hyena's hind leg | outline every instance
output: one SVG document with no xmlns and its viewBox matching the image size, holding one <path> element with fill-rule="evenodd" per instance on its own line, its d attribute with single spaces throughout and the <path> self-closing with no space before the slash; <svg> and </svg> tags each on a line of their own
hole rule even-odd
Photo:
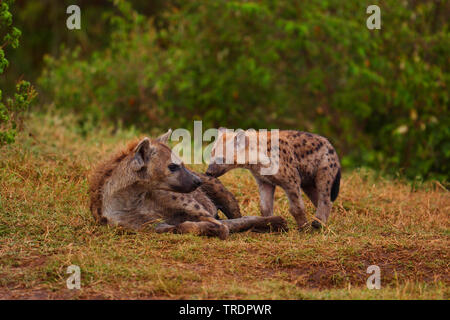
<svg viewBox="0 0 450 320">
<path fill-rule="evenodd" d="M 284 231 L 288 231 L 287 222 L 282 217 L 276 216 L 267 217 L 253 216 L 245 216 L 240 218 L 225 220 L 221 222 L 226 225 L 231 233 L 241 232 L 249 230 L 256 232 L 268 232 L 272 231 L 277 232 Z"/>
<path fill-rule="evenodd" d="M 238 202 L 232 193 L 226 189 L 219 179 L 203 174 L 198 174 L 201 179 L 203 183 L 200 188 L 203 192 L 204 191 L 218 209 L 222 211 L 228 219 L 232 219 L 241 217 L 240 208 Z"/>
<path fill-rule="evenodd" d="M 326 223 L 329 217 L 332 207 L 332 203 L 336 198 L 339 192 L 340 178 L 340 168 L 330 168 L 326 167 L 319 170 L 316 176 L 316 185 L 314 189 L 310 190 L 310 194 L 304 189 L 305 193 L 310 197 L 311 201 L 315 204 L 316 208 L 316 219 L 312 223 L 313 228 L 320 228 L 322 225 L 322 223 Z"/>
<path fill-rule="evenodd" d="M 108 225 L 117 226 L 121 227 L 125 229 L 138 231 L 144 229 L 149 226 L 158 221 L 154 216 L 138 213 L 131 213 L 125 212 L 127 213 L 120 213 L 108 215 L 107 220 Z"/>
<path fill-rule="evenodd" d="M 174 232 L 175 226 L 176 225 L 173 225 L 165 223 L 161 223 L 157 225 L 156 224 L 154 231 L 158 233 L 167 233 Z"/>
<path fill-rule="evenodd" d="M 190 233 L 202 236 L 217 237 L 223 240 L 228 237 L 229 232 L 227 228 L 221 228 L 216 224 L 210 222 L 204 221 L 196 222 L 190 221 L 186 221 L 176 225 L 172 225 L 165 223 L 158 224 L 155 228 L 156 233 L 168 233 L 183 234 Z"/>
<path fill-rule="evenodd" d="M 327 210 L 328 206 L 321 205 L 321 211 L 319 214 L 318 206 L 319 196 L 319 192 L 315 185 L 310 185 L 308 186 L 302 186 L 302 189 L 311 201 L 316 209 L 316 213 L 315 217 L 317 217 L 313 221 L 311 225 L 315 228 L 320 228 L 321 226 L 320 220 L 321 221 L 325 221 L 323 217 L 325 216 L 328 217 L 328 215 L 325 211 Z"/>
<path fill-rule="evenodd" d="M 314 206 L 315 207 L 317 208 L 318 202 L 318 192 L 316 187 L 314 186 L 316 185 L 310 185 L 308 186 L 302 186 L 302 189 L 309 199 L 310 199 Z"/>
<path fill-rule="evenodd" d="M 305 213 L 305 208 L 301 193 L 299 177 L 293 176 L 291 183 L 286 184 L 281 186 L 284 190 L 288 198 L 289 202 L 289 211 L 296 221 L 299 230 L 303 230 L 307 224 L 307 221 Z"/>
</svg>

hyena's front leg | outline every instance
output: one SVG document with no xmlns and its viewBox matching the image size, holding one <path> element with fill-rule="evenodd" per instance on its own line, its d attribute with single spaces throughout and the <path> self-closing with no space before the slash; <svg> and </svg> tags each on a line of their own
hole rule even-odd
<svg viewBox="0 0 450 320">
<path fill-rule="evenodd" d="M 276 186 L 272 184 L 256 179 L 258 185 L 260 198 L 260 209 L 262 216 L 268 217 L 273 215 L 274 198 L 274 194 Z"/>
<path fill-rule="evenodd" d="M 117 213 L 109 214 L 107 217 L 108 224 L 114 226 L 119 226 L 131 230 L 141 230 L 160 220 L 151 215 L 134 212 L 119 212 Z"/>
<path fill-rule="evenodd" d="M 225 232 L 223 231 L 225 230 L 216 224 L 209 222 L 204 221 L 196 222 L 190 221 L 186 221 L 177 225 L 172 225 L 163 223 L 155 227 L 155 231 L 158 233 L 170 233 L 183 234 L 190 233 L 202 236 L 217 237 L 223 240 L 227 238 L 229 233 L 227 228 Z"/>
<path fill-rule="evenodd" d="M 212 223 L 218 225 L 222 225 L 220 221 L 216 219 L 206 210 L 204 208 L 201 204 L 194 199 L 190 199 L 189 202 L 185 203 L 177 208 L 181 210 L 188 215 L 190 219 L 188 220 L 193 221 L 204 221 Z"/>
<path fill-rule="evenodd" d="M 216 225 L 215 229 L 216 227 L 220 231 L 221 237 L 226 238 L 229 233 L 228 228 L 219 221 L 214 218 L 198 201 L 189 194 L 170 192 L 165 191 L 158 194 L 158 201 L 163 205 L 166 210 L 174 212 L 183 212 L 187 216 L 187 220 L 192 222 L 196 222 L 201 221 Z"/>
<path fill-rule="evenodd" d="M 317 220 L 312 221 L 312 226 L 319 229 L 322 225 L 322 223 L 326 223 L 330 214 L 332 206 L 331 195 L 332 180 L 333 174 L 327 171 L 331 171 L 332 170 L 320 169 L 317 173 L 315 181 L 316 186 L 315 189 L 314 198 L 316 198 L 316 214 L 315 216 Z"/>
<path fill-rule="evenodd" d="M 156 225 L 154 230 L 158 233 L 169 233 L 174 232 L 174 230 L 176 226 L 174 225 L 169 224 L 165 223 L 161 223 L 157 225 Z"/>
<path fill-rule="evenodd" d="M 257 232 L 268 232 L 273 231 L 277 232 L 282 231 L 288 231 L 287 223 L 282 217 L 276 216 L 269 217 L 249 216 L 239 218 L 226 220 L 223 220 L 222 223 L 226 225 L 231 233 L 241 232 L 249 230 Z"/>
<path fill-rule="evenodd" d="M 209 176 L 205 174 L 198 174 L 201 179 L 203 183 L 200 188 L 202 190 L 205 192 L 209 199 L 211 199 L 216 207 L 223 212 L 228 219 L 238 218 L 241 217 L 240 209 L 238 202 L 232 193 L 226 189 L 219 179 Z"/>
<path fill-rule="evenodd" d="M 330 199 L 330 196 L 325 192 L 319 192 L 319 197 L 317 209 L 315 217 L 317 220 L 312 221 L 312 226 L 315 228 L 320 228 L 322 225 L 322 223 L 326 223 L 328 219 L 332 207 L 332 203 Z"/>
<path fill-rule="evenodd" d="M 315 185 L 310 185 L 308 186 L 302 186 L 302 189 L 304 192 L 308 197 L 316 208 L 317 208 L 318 204 L 318 193 L 317 189 Z"/>
</svg>

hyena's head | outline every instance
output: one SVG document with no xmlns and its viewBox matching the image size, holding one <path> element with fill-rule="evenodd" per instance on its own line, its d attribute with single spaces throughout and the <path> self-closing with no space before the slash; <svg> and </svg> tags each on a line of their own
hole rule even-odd
<svg viewBox="0 0 450 320">
<path fill-rule="evenodd" d="M 215 177 L 219 177 L 232 169 L 245 166 L 248 162 L 248 144 L 249 137 L 246 131 L 240 130 L 234 131 L 219 127 L 218 136 L 211 151 L 210 163 L 205 174 Z"/>
<path fill-rule="evenodd" d="M 143 184 L 154 190 L 163 190 L 188 193 L 193 191 L 202 184 L 201 179 L 185 167 L 183 163 L 172 151 L 166 144 L 167 141 L 172 131 L 170 129 L 167 133 L 154 140 L 147 138 L 142 139 L 137 145 L 127 159 L 129 167 L 132 171 L 138 183 Z"/>
</svg>

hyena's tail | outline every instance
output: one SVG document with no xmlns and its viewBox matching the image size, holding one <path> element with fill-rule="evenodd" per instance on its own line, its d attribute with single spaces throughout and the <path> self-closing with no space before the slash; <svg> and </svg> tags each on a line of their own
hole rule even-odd
<svg viewBox="0 0 450 320">
<path fill-rule="evenodd" d="M 331 194 L 330 197 L 332 202 L 334 202 L 336 199 L 339 193 L 340 183 L 341 176 L 341 172 L 340 167 L 333 182 L 331 190 Z"/>
</svg>

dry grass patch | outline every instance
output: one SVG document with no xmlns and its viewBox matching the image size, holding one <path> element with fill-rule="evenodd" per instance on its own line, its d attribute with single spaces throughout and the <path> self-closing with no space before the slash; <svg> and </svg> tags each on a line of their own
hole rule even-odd
<svg viewBox="0 0 450 320">
<path fill-rule="evenodd" d="M 74 118 L 45 115 L 31 117 L 15 145 L 2 148 L 0 158 L 0 298 L 29 298 L 34 299 L 61 298 L 90 299 L 130 298 L 259 299 L 308 299 L 312 298 L 369 299 L 449 298 L 449 228 L 450 196 L 447 190 L 433 182 L 413 188 L 409 183 L 386 179 L 368 171 L 345 172 L 340 195 L 334 205 L 328 226 L 322 231 L 296 232 L 293 218 L 288 214 L 288 201 L 280 189 L 276 192 L 275 213 L 288 219 L 291 231 L 280 234 L 260 234 L 250 233 L 234 234 L 226 241 L 189 235 L 178 235 L 124 232 L 95 224 L 88 209 L 86 176 L 92 164 L 117 147 L 138 135 L 136 131 L 97 129 L 85 136 L 72 126 Z M 257 186 L 252 177 L 247 171 L 235 170 L 225 175 L 221 180 L 237 197 L 244 215 L 259 215 Z M 72 264 L 80 265 L 82 272 L 82 289 L 76 292 L 66 289 L 66 267 Z M 365 287 L 367 267 L 373 263 L 381 268 L 382 290 L 371 290 Z M 313 205 L 305 198 L 309 219 L 314 214 Z M 195 170 L 204 170 L 204 166 L 196 166 Z"/>
</svg>

